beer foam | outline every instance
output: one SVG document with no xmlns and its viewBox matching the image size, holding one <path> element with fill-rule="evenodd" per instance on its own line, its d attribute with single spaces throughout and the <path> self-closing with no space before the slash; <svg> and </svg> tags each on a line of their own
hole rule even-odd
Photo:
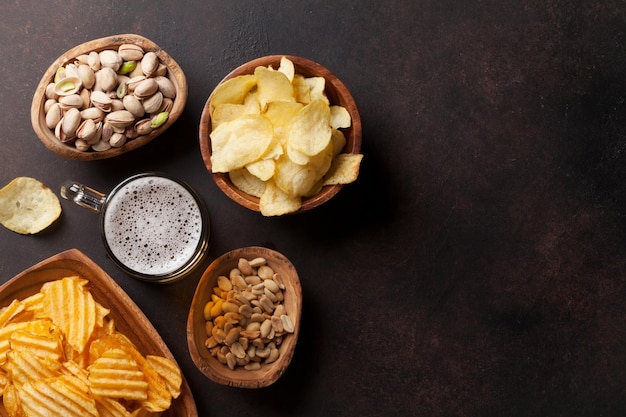
<svg viewBox="0 0 626 417">
<path fill-rule="evenodd" d="M 192 259 L 203 238 L 203 221 L 200 207 L 193 195 L 184 187 L 175 181 L 162 177 L 151 176 L 138 178 L 121 187 L 107 202 L 103 225 L 105 238 L 113 256 L 129 269 L 147 275 L 162 275 L 176 272 Z"/>
</svg>

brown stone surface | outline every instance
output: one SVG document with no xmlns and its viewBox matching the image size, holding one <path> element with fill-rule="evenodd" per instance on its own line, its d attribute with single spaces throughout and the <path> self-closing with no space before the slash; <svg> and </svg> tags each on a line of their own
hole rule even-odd
<svg viewBox="0 0 626 417">
<path fill-rule="evenodd" d="M 291 367 L 273 386 L 260 390 L 241 390 L 214 384 L 197 371 L 188 355 L 185 332 L 188 307 L 201 271 L 181 283 L 156 287 L 127 277 L 107 257 L 99 237 L 97 216 L 64 200 L 62 221 L 38 236 L 22 236 L 0 228 L 0 281 L 5 281 L 38 261 L 69 248 L 78 248 L 111 274 L 148 316 L 179 361 L 194 393 L 200 416 L 617 416 L 626 413 L 626 5 L 621 1 L 419 1 L 205 2 L 83 2 L 68 0 L 62 3 L 10 1 L 2 6 L 0 82 L 0 184 L 22 175 L 34 176 L 56 191 L 65 179 L 75 179 L 106 192 L 132 173 L 158 169 L 189 182 L 203 197 L 211 213 L 212 239 L 206 263 L 230 249 L 261 244 L 285 253 L 299 271 L 305 298 L 300 340 Z M 360 178 L 323 207 L 303 215 L 267 219 L 233 203 L 218 190 L 203 165 L 198 144 L 198 126 L 202 108 L 213 87 L 233 68 L 258 56 L 283 53 L 304 56 L 329 68 L 350 88 L 362 114 L 364 159 Z M 62 52 L 88 40 L 119 33 L 138 33 L 164 48 L 183 67 L 190 88 L 186 111 L 170 130 L 146 146 L 116 159 L 90 162 L 67 161 L 49 152 L 34 135 L 29 118 L 30 100 L 43 72 Z"/>
</svg>

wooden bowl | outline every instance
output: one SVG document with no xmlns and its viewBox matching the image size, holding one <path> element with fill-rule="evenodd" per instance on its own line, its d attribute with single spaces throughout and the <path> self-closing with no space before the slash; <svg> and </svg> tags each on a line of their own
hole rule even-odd
<svg viewBox="0 0 626 417">
<path fill-rule="evenodd" d="M 188 95 L 188 88 L 186 78 L 181 68 L 176 61 L 156 44 L 147 38 L 133 34 L 122 34 L 93 40 L 79 45 L 69 50 L 55 60 L 44 74 L 36 89 L 31 106 L 31 121 L 34 131 L 46 147 L 59 155 L 68 159 L 86 161 L 110 158 L 120 155 L 138 148 L 153 140 L 164 132 L 179 118 L 185 107 Z M 91 150 L 87 151 L 80 151 L 73 146 L 60 142 L 55 136 L 54 132 L 47 127 L 45 120 L 44 105 L 46 101 L 45 91 L 47 86 L 53 79 L 58 68 L 74 60 L 77 56 L 94 51 L 98 52 L 107 49 L 115 49 L 123 44 L 133 44 L 141 46 L 145 52 L 151 51 L 155 53 L 168 70 L 168 77 L 174 84 L 176 91 L 176 96 L 168 119 L 165 124 L 147 134 L 128 141 L 123 146 L 99 152 Z"/>
<path fill-rule="evenodd" d="M 326 93 L 331 105 L 341 105 L 347 109 L 352 119 L 352 124 L 350 128 L 342 130 L 346 137 L 346 143 L 343 152 L 356 154 L 360 153 L 362 137 L 362 126 L 359 112 L 355 102 L 347 87 L 328 69 L 317 63 L 301 57 L 286 55 L 273 55 L 259 58 L 245 63 L 228 74 L 220 83 L 240 75 L 252 74 L 257 66 L 265 66 L 272 65 L 274 69 L 279 67 L 281 58 L 284 56 L 293 62 L 296 73 L 308 77 L 316 76 L 323 77 L 326 82 Z M 259 198 L 245 193 L 234 186 L 227 173 L 212 173 L 212 177 L 219 188 L 231 199 L 241 205 L 254 211 L 260 212 Z M 212 172 L 211 154 L 212 150 L 210 137 L 211 129 L 210 103 L 212 98 L 212 93 L 205 104 L 201 117 L 199 129 L 200 147 L 203 160 L 208 171 Z M 297 212 L 304 212 L 319 206 L 334 197 L 341 189 L 343 185 L 330 185 L 324 187 L 318 194 L 302 199 L 302 206 Z"/>
<path fill-rule="evenodd" d="M 0 306 L 7 306 L 13 299 L 21 299 L 39 292 L 43 283 L 69 276 L 77 275 L 89 280 L 88 287 L 95 300 L 110 310 L 109 316 L 114 319 L 117 330 L 126 335 L 137 347 L 143 355 L 151 354 L 163 356 L 175 361 L 174 357 L 151 323 L 139 308 L 117 283 L 103 270 L 95 263 L 81 252 L 75 249 L 71 249 L 51 257 L 27 269 L 0 286 Z M 180 396 L 172 402 L 170 409 L 165 412 L 163 416 L 177 417 L 198 416 L 193 396 L 187 382 L 183 376 L 182 392 Z M 8 414 L 0 401 L 0 416 L 7 417 Z"/>
<path fill-rule="evenodd" d="M 231 251 L 214 260 L 201 277 L 195 292 L 190 309 L 187 324 L 187 339 L 191 358 L 200 371 L 211 380 L 218 383 L 235 387 L 248 388 L 260 388 L 268 386 L 275 382 L 286 370 L 293 356 L 299 333 L 302 305 L 302 292 L 298 275 L 296 269 L 286 257 L 278 252 L 262 247 L 247 247 Z M 259 257 L 265 258 L 269 266 L 280 275 L 285 287 L 283 304 L 294 325 L 294 332 L 285 336 L 279 348 L 280 356 L 275 362 L 263 366 L 258 370 L 247 370 L 238 366 L 233 370 L 213 357 L 205 345 L 206 336 L 205 321 L 203 312 L 205 304 L 210 300 L 219 275 L 229 275 L 230 270 L 237 267 L 238 261 L 242 257 L 249 260 Z"/>
</svg>

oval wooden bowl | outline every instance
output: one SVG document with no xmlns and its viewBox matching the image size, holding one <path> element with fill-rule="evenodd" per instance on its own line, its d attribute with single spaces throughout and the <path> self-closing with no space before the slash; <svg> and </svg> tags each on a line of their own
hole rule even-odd
<svg viewBox="0 0 626 417">
<path fill-rule="evenodd" d="M 231 251 L 219 257 L 212 262 L 201 277 L 195 292 L 190 309 L 187 324 L 187 339 L 191 358 L 200 371 L 211 380 L 218 383 L 235 387 L 246 388 L 261 388 L 271 385 L 285 372 L 293 356 L 299 333 L 302 305 L 302 290 L 296 269 L 286 257 L 278 252 L 262 247 L 247 247 Z M 229 275 L 230 270 L 236 267 L 241 256 L 249 260 L 258 257 L 262 257 L 266 259 L 269 266 L 280 275 L 285 286 L 283 304 L 289 316 L 294 323 L 294 333 L 285 336 L 279 348 L 280 356 L 275 362 L 263 366 L 258 370 L 250 371 L 240 367 L 233 370 L 213 357 L 205 346 L 206 335 L 203 311 L 205 304 L 210 300 L 219 275 Z"/>
<path fill-rule="evenodd" d="M 352 117 L 352 124 L 350 128 L 342 130 L 347 139 L 343 152 L 356 154 L 360 152 L 362 137 L 362 126 L 359 112 L 355 102 L 348 88 L 329 70 L 316 62 L 300 57 L 288 55 L 272 55 L 255 59 L 244 64 L 229 73 L 220 83 L 240 75 L 252 74 L 257 66 L 266 66 L 271 65 L 275 68 L 279 67 L 281 58 L 284 56 L 293 62 L 296 73 L 306 77 L 319 76 L 326 79 L 326 93 L 331 105 L 340 105 L 346 108 Z M 227 173 L 212 173 L 211 153 L 212 152 L 210 135 L 211 129 L 210 103 L 212 98 L 212 93 L 206 102 L 201 115 L 199 130 L 200 149 L 206 168 L 210 172 L 217 186 L 231 199 L 241 205 L 254 211 L 260 212 L 259 199 L 240 190 L 231 182 Z M 302 206 L 298 212 L 304 212 L 319 206 L 328 201 L 340 191 L 343 185 L 331 185 L 325 187 L 316 195 L 302 199 Z"/>
<path fill-rule="evenodd" d="M 120 155 L 138 148 L 153 140 L 164 132 L 179 118 L 185 107 L 188 95 L 188 88 L 186 78 L 181 68 L 176 61 L 156 44 L 147 38 L 133 34 L 120 34 L 90 41 L 79 45 L 69 50 L 54 61 L 44 74 L 35 91 L 31 107 L 31 121 L 34 131 L 46 147 L 57 154 L 68 159 L 86 161 L 110 158 Z M 94 151 L 80 151 L 73 146 L 62 143 L 55 137 L 54 132 L 46 126 L 44 107 L 46 99 L 45 93 L 46 87 L 53 79 L 58 68 L 66 64 L 82 54 L 87 54 L 92 51 L 101 51 L 107 49 L 115 49 L 121 45 L 126 43 L 140 45 L 146 52 L 150 51 L 154 52 L 168 69 L 168 76 L 176 88 L 176 95 L 171 112 L 166 123 L 148 134 L 128 141 L 125 145 L 100 152 Z"/>
<path fill-rule="evenodd" d="M 109 316 L 114 319 L 117 330 L 126 335 L 137 347 L 143 355 L 152 354 L 166 357 L 176 362 L 171 352 L 151 323 L 139 308 L 117 283 L 103 270 L 99 266 L 77 249 L 72 249 L 53 256 L 27 269 L 0 286 L 0 307 L 7 306 L 13 299 L 21 299 L 39 292 L 43 283 L 65 277 L 78 275 L 88 280 L 87 286 L 95 300 L 110 310 Z M 198 416 L 197 410 L 191 390 L 183 375 L 182 391 L 180 396 L 172 402 L 170 409 L 165 412 L 163 416 L 177 417 Z M 6 410 L 0 401 L 0 416 L 8 417 Z"/>
</svg>

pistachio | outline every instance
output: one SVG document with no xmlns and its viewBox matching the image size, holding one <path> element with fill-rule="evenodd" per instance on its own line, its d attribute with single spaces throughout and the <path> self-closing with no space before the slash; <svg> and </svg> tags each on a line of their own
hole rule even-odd
<svg viewBox="0 0 626 417">
<path fill-rule="evenodd" d="M 101 136 L 101 140 L 108 143 L 110 139 L 114 132 L 112 127 L 111 124 L 105 121 L 102 125 Z"/>
<path fill-rule="evenodd" d="M 142 103 L 143 103 L 143 107 L 146 113 L 154 113 L 158 111 L 161 107 L 163 100 L 163 96 L 161 92 L 157 91 L 156 93 L 151 96 L 144 99 Z"/>
<path fill-rule="evenodd" d="M 96 78 L 95 77 L 95 73 L 92 68 L 85 64 L 83 64 L 78 67 L 78 76 L 81 80 L 83 87 L 87 89 L 91 89 L 95 83 Z"/>
<path fill-rule="evenodd" d="M 111 110 L 112 112 L 121 110 L 125 110 L 125 108 L 123 102 L 123 101 L 117 98 L 113 98 L 111 102 Z"/>
<path fill-rule="evenodd" d="M 151 125 L 152 122 L 151 119 L 142 119 L 135 123 L 135 131 L 136 131 L 138 135 L 145 135 L 150 133 L 153 129 Z"/>
<path fill-rule="evenodd" d="M 138 61 L 142 59 L 144 54 L 143 50 L 140 46 L 133 44 L 123 44 L 118 47 L 118 54 L 123 60 L 128 61 Z"/>
<path fill-rule="evenodd" d="M 55 92 L 56 84 L 57 83 L 50 83 L 46 86 L 45 96 L 49 99 L 56 99 L 58 98 L 58 94 Z"/>
<path fill-rule="evenodd" d="M 117 52 L 113 50 L 104 50 L 99 53 L 100 57 L 100 62 L 103 67 L 107 67 L 112 69 L 116 71 L 122 66 L 123 60 Z"/>
<path fill-rule="evenodd" d="M 47 113 L 53 105 L 57 103 L 58 102 L 54 99 L 47 99 L 44 103 L 44 111 L 47 115 Z"/>
<path fill-rule="evenodd" d="M 161 106 L 159 110 L 156 112 L 160 113 L 162 112 L 166 112 L 170 113 L 172 111 L 173 105 L 174 103 L 172 99 L 168 98 L 164 98 L 161 104 Z"/>
<path fill-rule="evenodd" d="M 148 52 L 144 54 L 144 55 L 141 61 L 141 65 L 143 73 L 148 77 L 152 75 L 158 68 L 159 64 L 159 60 L 157 55 L 153 52 Z"/>
<path fill-rule="evenodd" d="M 82 84 L 80 78 L 76 77 L 66 77 L 56 82 L 54 89 L 54 93 L 60 96 L 65 96 L 77 93 L 80 89 Z"/>
<path fill-rule="evenodd" d="M 88 151 L 91 146 L 91 145 L 84 140 L 79 138 L 74 142 L 74 146 L 80 151 Z"/>
<path fill-rule="evenodd" d="M 176 94 L 176 89 L 173 82 L 168 78 L 164 76 L 158 76 L 153 78 L 157 83 L 159 91 L 162 93 L 165 98 L 175 98 Z"/>
<path fill-rule="evenodd" d="M 111 149 L 111 145 L 109 143 L 102 140 L 95 144 L 91 145 L 94 150 L 99 152 L 104 151 Z"/>
<path fill-rule="evenodd" d="M 93 119 L 86 119 L 81 122 L 76 132 L 76 136 L 80 139 L 82 139 L 88 143 L 98 132 L 96 124 Z"/>
<path fill-rule="evenodd" d="M 135 122 L 135 117 L 132 113 L 127 110 L 117 110 L 119 111 L 114 111 L 108 114 L 105 119 L 114 129 L 115 127 L 124 128 Z"/>
<path fill-rule="evenodd" d="M 125 82 L 119 82 L 116 90 L 116 94 L 117 98 L 122 99 L 127 95 L 128 90 L 127 83 Z"/>
<path fill-rule="evenodd" d="M 154 116 L 151 120 L 151 127 L 155 129 L 163 125 L 168 120 L 169 114 L 168 112 L 162 112 Z"/>
<path fill-rule="evenodd" d="M 100 109 L 96 107 L 89 107 L 81 111 L 81 117 L 84 119 L 92 119 L 96 122 L 97 122 L 101 121 L 104 117 L 104 112 Z"/>
<path fill-rule="evenodd" d="M 123 133 L 114 133 L 111 137 L 109 141 L 109 144 L 113 147 L 119 147 L 123 146 L 126 142 L 127 138 L 126 137 Z"/>
<path fill-rule="evenodd" d="M 50 129 L 54 129 L 61 119 L 62 113 L 60 104 L 55 102 L 50 108 L 46 114 L 46 126 Z"/>
<path fill-rule="evenodd" d="M 82 108 L 84 104 L 83 100 L 79 94 L 73 94 L 66 96 L 60 97 L 59 101 L 60 107 L 64 110 L 74 107 L 78 109 Z"/>
<path fill-rule="evenodd" d="M 125 61 L 121 66 L 117 72 L 123 75 L 131 73 L 136 67 L 138 62 L 134 61 Z"/>
<path fill-rule="evenodd" d="M 67 138 L 72 138 L 75 136 L 77 128 L 78 128 L 81 121 L 81 118 L 79 110 L 75 108 L 69 108 L 65 113 L 62 119 L 62 130 L 64 134 L 65 134 Z"/>
<path fill-rule="evenodd" d="M 127 87 L 129 92 L 134 92 L 134 91 L 138 85 L 146 79 L 145 75 L 139 75 L 137 76 L 131 76 L 129 80 L 127 82 Z"/>
<path fill-rule="evenodd" d="M 90 98 L 93 106 L 105 112 L 111 112 L 111 107 L 112 99 L 108 95 L 101 91 L 93 91 Z"/>
<path fill-rule="evenodd" d="M 117 76 L 116 71 L 109 67 L 104 67 L 95 73 L 95 84 L 94 89 L 103 91 L 108 92 L 115 89 L 117 85 Z"/>
<path fill-rule="evenodd" d="M 93 51 L 89 53 L 87 62 L 90 68 L 94 71 L 98 71 L 101 67 L 100 56 L 98 52 Z"/>
<path fill-rule="evenodd" d="M 158 85 L 156 81 L 151 78 L 147 78 L 135 86 L 133 94 L 138 98 L 143 99 L 149 97 L 156 93 L 158 89 Z"/>
<path fill-rule="evenodd" d="M 142 117 L 145 113 L 144 107 L 142 104 L 142 102 L 133 95 L 125 95 L 123 98 L 123 102 L 125 109 L 129 111 L 137 118 Z"/>
</svg>

